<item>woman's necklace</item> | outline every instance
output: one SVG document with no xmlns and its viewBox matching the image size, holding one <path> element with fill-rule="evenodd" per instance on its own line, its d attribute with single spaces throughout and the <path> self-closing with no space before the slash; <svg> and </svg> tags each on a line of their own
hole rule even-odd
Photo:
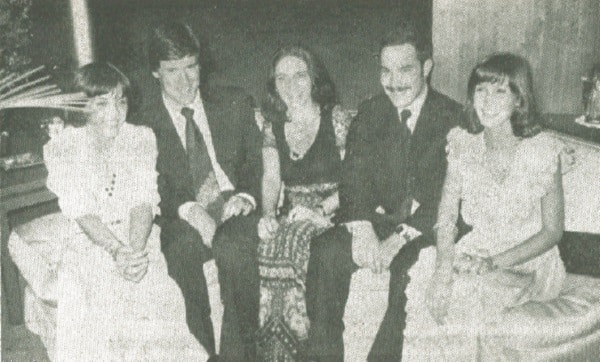
<svg viewBox="0 0 600 362">
<path fill-rule="evenodd" d="M 320 123 L 320 109 L 317 104 L 312 107 L 305 110 L 305 108 L 293 111 L 288 111 L 287 115 L 290 122 L 285 123 L 284 130 L 287 143 L 290 150 L 290 157 L 294 160 L 302 159 L 315 141 L 318 131 Z"/>
<path fill-rule="evenodd" d="M 521 143 L 519 139 L 515 138 L 514 141 L 499 147 L 492 147 L 486 146 L 484 157 L 484 166 L 495 181 L 500 184 L 504 182 L 509 175 L 516 156 L 517 146 Z"/>
<path fill-rule="evenodd" d="M 111 196 L 114 189 L 116 175 L 113 164 L 113 158 L 115 157 L 114 144 L 114 139 L 105 139 L 94 137 L 92 139 L 92 146 L 93 154 L 91 162 L 95 162 L 96 164 L 98 175 L 102 185 L 106 192 Z"/>
</svg>

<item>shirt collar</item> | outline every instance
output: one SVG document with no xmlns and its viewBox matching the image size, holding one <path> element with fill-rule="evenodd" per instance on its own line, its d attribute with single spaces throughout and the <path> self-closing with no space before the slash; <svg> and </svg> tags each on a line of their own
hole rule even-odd
<svg viewBox="0 0 600 362">
<path fill-rule="evenodd" d="M 401 108 L 398 109 L 398 113 L 405 109 L 410 111 L 411 115 L 410 119 L 413 120 L 412 119 L 416 120 L 419 116 L 427 95 L 428 93 L 428 87 L 429 86 L 425 85 L 420 93 L 408 107 Z"/>
<path fill-rule="evenodd" d="M 199 89 L 194 99 L 191 104 L 186 105 L 182 105 L 174 101 L 168 97 L 163 93 L 162 96 L 163 102 L 167 110 L 173 119 L 176 115 L 178 117 L 182 117 L 181 112 L 181 108 L 187 107 L 193 109 L 195 113 L 193 114 L 198 114 L 199 111 L 203 110 L 203 107 L 201 99 Z"/>
</svg>

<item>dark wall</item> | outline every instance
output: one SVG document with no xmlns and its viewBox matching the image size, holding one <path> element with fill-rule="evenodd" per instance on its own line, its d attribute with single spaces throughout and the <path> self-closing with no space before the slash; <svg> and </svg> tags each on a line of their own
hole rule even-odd
<svg viewBox="0 0 600 362">
<path fill-rule="evenodd" d="M 264 84 L 271 55 L 280 46 L 293 43 L 303 44 L 313 49 L 323 60 L 337 85 L 342 104 L 355 108 L 360 100 L 379 90 L 377 53 L 379 38 L 403 16 L 415 17 L 426 33 L 431 34 L 431 0 L 273 0 L 195 1 L 187 0 L 165 1 L 154 0 L 146 1 L 90 0 L 90 6 L 95 32 L 96 55 L 98 59 L 108 60 L 123 68 L 140 86 L 145 93 L 155 85 L 147 70 L 144 49 L 146 38 L 151 28 L 162 21 L 171 19 L 186 21 L 209 43 L 216 66 L 212 79 L 217 82 L 241 86 L 245 88 L 259 100 L 265 95 Z"/>
</svg>

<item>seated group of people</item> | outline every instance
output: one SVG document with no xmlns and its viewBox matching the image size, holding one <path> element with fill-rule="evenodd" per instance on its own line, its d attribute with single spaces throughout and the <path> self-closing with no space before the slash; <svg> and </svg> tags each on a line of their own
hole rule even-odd
<svg viewBox="0 0 600 362">
<path fill-rule="evenodd" d="M 204 51 L 188 26 L 172 22 L 155 28 L 149 40 L 148 60 L 162 97 L 146 100 L 141 112 L 128 117 L 129 79 L 110 63 L 92 63 L 77 70 L 76 86 L 90 97 L 85 126 L 65 128 L 44 147 L 49 189 L 56 193 L 63 213 L 78 224 L 79 231 L 66 249 L 59 277 L 56 353 L 57 361 L 133 360 L 310 361 L 343 361 L 343 318 L 352 273 L 361 268 L 391 272 L 388 308 L 368 358 L 374 361 L 476 359 L 481 347 L 481 324 L 526 301 L 555 298 L 566 274 L 556 247 L 563 230 L 563 200 L 558 152 L 540 131 L 528 62 L 510 53 L 493 54 L 474 68 L 469 79 L 466 107 L 431 88 L 427 81 L 433 66 L 431 43 L 409 23 L 403 23 L 384 38 L 379 52 L 381 93 L 361 103 L 353 120 L 339 106 L 334 85 L 323 64 L 304 47 L 286 46 L 275 52 L 267 79 L 267 98 L 261 106 L 262 130 L 257 125 L 252 99 L 238 88 L 211 86 L 202 81 Z M 217 356 L 203 262 L 216 260 L 224 310 L 220 350 Z"/>
</svg>

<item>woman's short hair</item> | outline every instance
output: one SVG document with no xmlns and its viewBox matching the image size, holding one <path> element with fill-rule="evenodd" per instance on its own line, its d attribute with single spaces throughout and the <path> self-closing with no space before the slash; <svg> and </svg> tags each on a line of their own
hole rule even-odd
<svg viewBox="0 0 600 362">
<path fill-rule="evenodd" d="M 127 98 L 131 89 L 131 84 L 128 78 L 116 67 L 110 63 L 106 62 L 93 62 L 78 69 L 75 74 L 74 81 L 74 87 L 76 91 L 83 92 L 89 97 L 94 97 L 109 93 L 120 86 L 124 94 Z"/>
<path fill-rule="evenodd" d="M 472 70 L 468 83 L 466 108 L 467 118 L 467 129 L 470 133 L 477 134 L 484 130 L 474 108 L 473 99 L 476 86 L 482 83 L 503 83 L 507 80 L 510 91 L 517 97 L 516 107 L 510 118 L 513 134 L 518 137 L 531 137 L 539 133 L 542 129 L 533 91 L 532 71 L 528 61 L 522 57 L 511 53 L 496 53 L 489 56 Z"/>
<path fill-rule="evenodd" d="M 301 46 L 294 45 L 280 48 L 275 53 L 272 59 L 267 84 L 267 99 L 263 105 L 262 111 L 265 117 L 270 120 L 286 120 L 285 113 L 287 110 L 287 106 L 278 94 L 275 83 L 275 68 L 282 59 L 288 56 L 294 57 L 302 60 L 307 66 L 308 73 L 311 80 L 311 98 L 316 103 L 325 111 L 332 109 L 337 102 L 337 98 L 335 86 L 323 63 L 309 50 Z"/>
<path fill-rule="evenodd" d="M 95 97 L 110 93 L 120 86 L 124 96 L 129 100 L 131 96 L 131 84 L 128 78 L 115 66 L 107 62 L 93 62 L 78 69 L 75 73 L 73 85 L 76 92 L 82 92 L 89 97 Z M 76 114 L 69 116 L 67 121 L 75 126 L 82 126 L 88 121 L 87 113 L 76 112 Z"/>
</svg>

